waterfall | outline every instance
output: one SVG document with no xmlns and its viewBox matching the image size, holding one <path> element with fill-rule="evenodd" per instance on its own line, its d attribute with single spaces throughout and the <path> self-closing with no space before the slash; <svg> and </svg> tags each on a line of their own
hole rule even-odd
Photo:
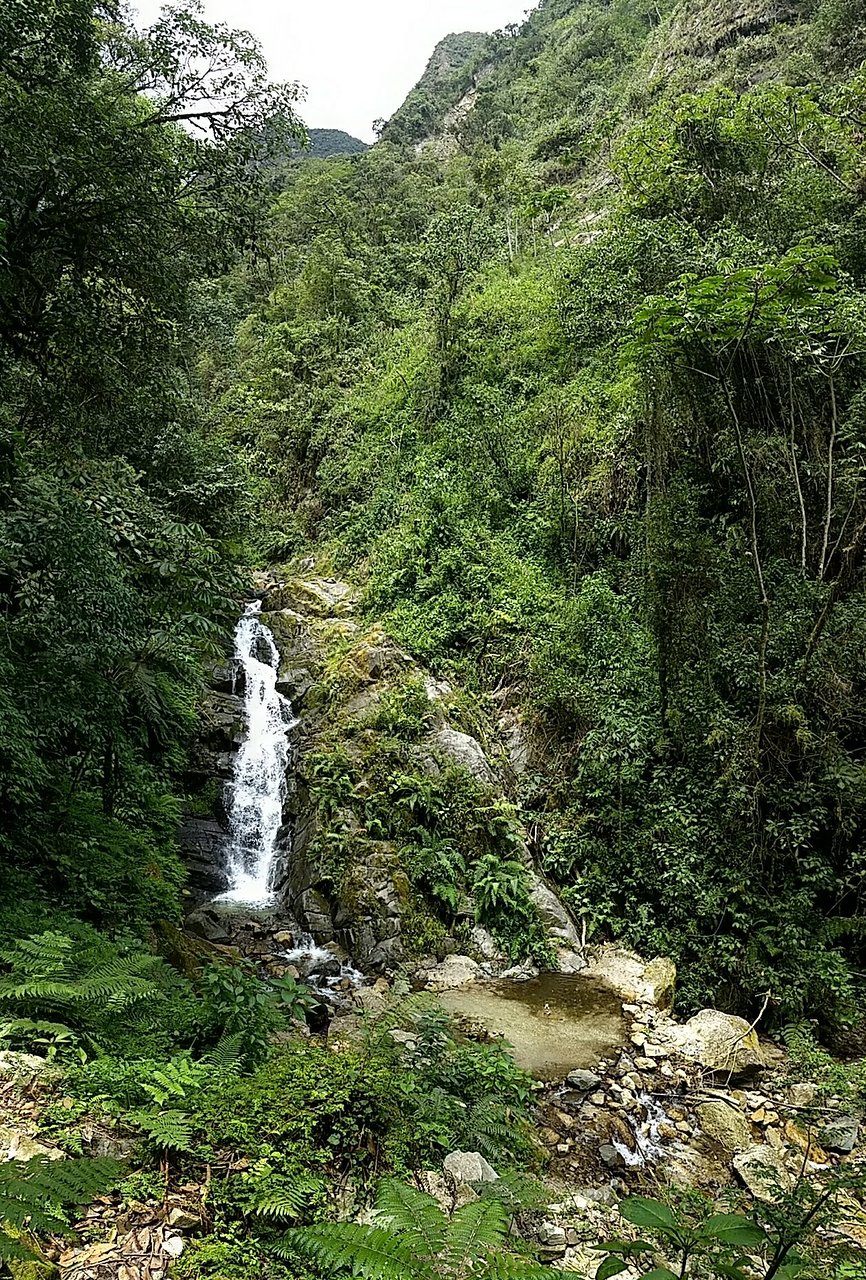
<svg viewBox="0 0 866 1280">
<path fill-rule="evenodd" d="M 275 689 L 280 656 L 271 631 L 260 621 L 260 600 L 248 605 L 236 628 L 234 658 L 243 675 L 244 706 L 246 725 L 245 738 L 235 758 L 228 807 L 231 840 L 227 869 L 229 887 L 219 900 L 266 906 L 273 898 L 277 841 L 282 822 L 286 788 L 286 775 L 291 753 L 289 733 L 295 722 L 290 702 Z"/>
</svg>

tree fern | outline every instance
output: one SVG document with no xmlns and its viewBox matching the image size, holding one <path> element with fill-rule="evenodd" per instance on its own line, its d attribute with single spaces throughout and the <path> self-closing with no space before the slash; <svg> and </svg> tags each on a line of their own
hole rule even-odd
<svg viewBox="0 0 866 1280">
<path fill-rule="evenodd" d="M 0 1163 L 0 1225 L 0 1260 L 29 1258 L 35 1256 L 25 1243 L 9 1232 L 26 1231 L 36 1234 L 64 1232 L 67 1225 L 63 1212 L 63 1206 L 84 1203 L 110 1188 L 120 1177 L 122 1168 L 118 1162 L 108 1158 L 51 1160 L 38 1156 L 26 1162 L 10 1161 Z"/>
</svg>

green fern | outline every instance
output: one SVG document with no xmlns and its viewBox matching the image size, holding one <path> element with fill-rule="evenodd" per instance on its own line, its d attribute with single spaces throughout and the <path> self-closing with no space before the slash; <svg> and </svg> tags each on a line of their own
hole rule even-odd
<svg viewBox="0 0 866 1280">
<path fill-rule="evenodd" d="M 311 1175 L 300 1174 L 290 1178 L 271 1174 L 254 1182 L 248 1189 L 246 1204 L 247 1210 L 263 1217 L 282 1221 L 299 1218 L 308 1207 L 312 1199 L 324 1191 L 325 1185 L 323 1181 Z"/>
<path fill-rule="evenodd" d="M 547 1268 L 514 1252 L 510 1235 L 512 1211 L 502 1198 L 486 1197 L 461 1206 L 449 1219 L 432 1196 L 389 1179 L 380 1184 L 376 1201 L 379 1221 L 371 1227 L 354 1223 L 327 1223 L 288 1231 L 276 1251 L 281 1257 L 306 1256 L 328 1273 L 344 1269 L 367 1280 L 439 1280 L 442 1276 L 460 1280 L 471 1275 L 482 1280 L 550 1280 Z"/>
<path fill-rule="evenodd" d="M 179 1110 L 149 1111 L 141 1110 L 130 1113 L 129 1120 L 145 1132 L 149 1139 L 159 1150 L 186 1153 L 193 1153 L 193 1129 L 191 1120 L 187 1113 Z"/>
<path fill-rule="evenodd" d="M 38 1156 L 26 1162 L 7 1161 L 0 1164 L 0 1260 L 28 1259 L 36 1255 L 16 1233 L 48 1234 L 65 1232 L 67 1224 L 63 1211 L 64 1206 L 86 1203 L 113 1186 L 121 1177 L 122 1167 L 117 1161 L 108 1158 L 51 1160 Z"/>
<path fill-rule="evenodd" d="M 64 1020 L 63 1031 L 83 1035 L 93 1046 L 98 1044 L 89 1028 L 120 1012 L 136 1015 L 139 1008 L 145 1018 L 157 1015 L 152 998 L 160 991 L 152 976 L 163 964 L 159 957 L 143 954 L 98 958 L 65 935 L 51 931 L 20 940 L 0 951 L 0 959 L 9 970 L 0 976 L 0 1012 L 8 1012 L 10 1024 L 17 1027 L 18 1038 L 26 1040 L 25 1029 L 28 1020 L 38 1023 L 53 1019 L 59 1014 Z"/>
<path fill-rule="evenodd" d="M 206 1064 L 214 1071 L 239 1072 L 243 1064 L 246 1052 L 246 1036 L 241 1032 L 228 1033 L 224 1032 L 215 1047 L 201 1058 L 201 1062 Z"/>
</svg>

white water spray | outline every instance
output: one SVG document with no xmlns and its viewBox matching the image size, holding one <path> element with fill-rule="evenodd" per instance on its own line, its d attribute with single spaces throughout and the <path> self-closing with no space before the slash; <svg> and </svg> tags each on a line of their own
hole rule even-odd
<svg viewBox="0 0 866 1280">
<path fill-rule="evenodd" d="M 235 658 L 243 671 L 246 736 L 235 758 L 228 810 L 231 838 L 227 870 L 229 887 L 220 900 L 259 906 L 268 905 L 273 899 L 277 841 L 282 822 L 286 788 L 286 775 L 290 757 L 289 731 L 295 723 L 290 702 L 276 690 L 279 656 L 272 632 L 260 621 L 260 600 L 247 607 L 235 630 Z"/>
</svg>

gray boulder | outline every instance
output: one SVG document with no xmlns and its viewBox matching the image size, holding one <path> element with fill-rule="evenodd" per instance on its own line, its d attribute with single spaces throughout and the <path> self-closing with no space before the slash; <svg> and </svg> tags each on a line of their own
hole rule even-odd
<svg viewBox="0 0 866 1280">
<path fill-rule="evenodd" d="M 845 1116 L 829 1122 L 820 1130 L 819 1139 L 823 1148 L 845 1154 L 850 1153 L 856 1145 L 859 1133 L 859 1119 L 854 1116 Z"/>
<path fill-rule="evenodd" d="M 535 873 L 530 873 L 530 898 L 537 909 L 543 924 L 551 936 L 564 942 L 570 947 L 576 949 L 580 947 L 580 938 L 573 922 L 557 896 Z"/>
<path fill-rule="evenodd" d="M 670 1029 L 670 1038 L 678 1052 L 710 1070 L 735 1076 L 762 1069 L 766 1066 L 766 1061 L 756 1033 L 743 1018 L 712 1009 L 703 1009 L 681 1026 L 675 1026 Z"/>
<path fill-rule="evenodd" d="M 586 1093 L 594 1092 L 601 1084 L 601 1077 L 595 1072 L 591 1070 L 578 1068 L 570 1072 L 566 1077 L 567 1083 L 577 1090 Z"/>
<path fill-rule="evenodd" d="M 427 741 L 437 754 L 444 757 L 452 763 L 467 770 L 483 786 L 494 787 L 497 783 L 496 776 L 481 746 L 476 739 L 471 736 L 448 727 L 442 727 L 431 735 Z"/>
<path fill-rule="evenodd" d="M 492 1182 L 498 1179 L 498 1175 L 485 1158 L 478 1152 L 461 1152 L 457 1151 L 451 1153 L 445 1158 L 443 1166 L 445 1171 L 457 1185 Z"/>
</svg>

